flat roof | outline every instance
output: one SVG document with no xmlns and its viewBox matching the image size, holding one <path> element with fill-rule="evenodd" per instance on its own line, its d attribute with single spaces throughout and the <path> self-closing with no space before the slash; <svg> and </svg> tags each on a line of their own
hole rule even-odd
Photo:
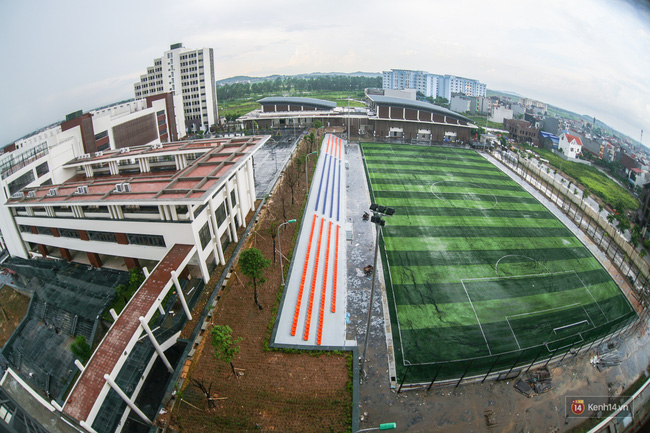
<svg viewBox="0 0 650 433">
<path fill-rule="evenodd" d="M 326 110 L 330 110 L 336 107 L 338 105 L 334 102 L 320 99 L 301 97 L 266 97 L 256 101 L 262 105 L 275 105 L 279 104 L 294 105 L 304 105 L 322 108 Z"/>
<path fill-rule="evenodd" d="M 76 168 L 89 165 L 93 166 L 141 158 L 171 158 L 172 162 L 175 155 L 203 153 L 197 159 L 187 161 L 187 167 L 179 170 L 128 173 L 116 175 L 105 175 L 89 177 L 79 174 L 58 185 L 44 185 L 34 189 L 26 189 L 22 192 L 33 192 L 33 197 L 11 198 L 7 201 L 10 206 L 57 204 L 79 205 L 86 203 L 108 202 L 114 204 L 154 200 L 158 203 L 165 201 L 201 202 L 205 200 L 205 196 L 224 183 L 229 176 L 235 172 L 247 157 L 255 152 L 268 140 L 269 136 L 244 136 L 246 137 L 224 138 L 170 143 L 154 149 L 150 146 L 140 146 L 136 148 L 112 150 L 94 154 L 86 158 L 78 158 L 63 165 L 67 168 Z M 115 185 L 129 183 L 129 192 L 118 192 Z M 88 192 L 78 193 L 78 187 L 86 187 Z M 56 190 L 56 195 L 50 195 L 50 190 Z"/>
<path fill-rule="evenodd" d="M 375 104 L 382 105 L 389 105 L 426 111 L 446 116 L 452 117 L 455 119 L 465 121 L 469 123 L 473 123 L 470 119 L 460 114 L 439 106 L 425 102 L 394 97 L 378 95 L 367 95 Z"/>
</svg>

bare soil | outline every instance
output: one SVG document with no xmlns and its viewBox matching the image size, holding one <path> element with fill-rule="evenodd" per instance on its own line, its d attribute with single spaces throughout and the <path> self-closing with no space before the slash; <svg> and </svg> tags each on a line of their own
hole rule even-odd
<svg viewBox="0 0 650 433">
<path fill-rule="evenodd" d="M 303 166 L 297 174 L 298 182 L 294 189 L 295 203 L 291 203 L 291 192 L 289 186 L 281 183 L 260 215 L 260 220 L 248 240 L 248 247 L 255 246 L 272 262 L 264 274 L 267 281 L 258 287 L 258 296 L 263 309 L 259 310 L 254 304 L 253 289 L 246 278 L 237 269 L 223 293 L 213 316 L 213 324 L 228 325 L 233 329 L 233 339 L 241 338 L 240 350 L 232 362 L 239 372 L 238 378 L 234 376 L 229 365 L 216 359 L 207 332 L 194 359 L 189 375 L 177 399 L 170 423 L 173 430 L 187 432 L 219 431 L 338 432 L 349 431 L 351 422 L 352 386 L 350 375 L 351 356 L 337 353 L 269 350 L 267 346 L 281 292 L 281 280 L 279 258 L 273 264 L 273 241 L 268 230 L 273 221 L 280 223 L 293 218 L 300 219 L 306 196 Z M 298 223 L 284 225 L 280 230 L 284 256 L 292 251 Z M 199 388 L 190 384 L 191 379 L 201 380 L 210 391 L 217 408 L 208 408 L 208 401 Z M 305 155 L 304 141 L 294 155 Z M 313 173 L 316 158 L 312 158 L 309 173 Z M 288 259 L 282 263 L 288 268 Z M 290 165 L 287 172 L 296 168 Z"/>
<path fill-rule="evenodd" d="M 26 314 L 29 306 L 30 298 L 5 285 L 0 290 L 0 348 L 2 348 L 16 329 Z"/>
</svg>

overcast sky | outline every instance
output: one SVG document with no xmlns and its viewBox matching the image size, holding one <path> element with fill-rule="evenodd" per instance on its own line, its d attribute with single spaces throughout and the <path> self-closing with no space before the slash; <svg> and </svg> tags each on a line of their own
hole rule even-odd
<svg viewBox="0 0 650 433">
<path fill-rule="evenodd" d="M 63 118 L 66 114 L 81 109 L 85 111 L 113 102 L 133 97 L 133 84 L 172 43 L 181 42 L 188 48 L 213 47 L 217 80 L 237 75 L 258 76 L 315 72 L 378 72 L 391 69 L 414 69 L 478 79 L 490 89 L 507 90 L 597 118 L 638 140 L 644 128 L 643 144 L 650 147 L 650 15 L 647 4 L 621 0 L 578 0 L 506 1 L 354 0 L 318 2 L 279 0 L 203 1 L 199 0 L 171 1 L 20 1 L 0 0 L 0 29 L 5 53 L 0 72 L 2 89 L 0 147 L 32 131 Z"/>
</svg>

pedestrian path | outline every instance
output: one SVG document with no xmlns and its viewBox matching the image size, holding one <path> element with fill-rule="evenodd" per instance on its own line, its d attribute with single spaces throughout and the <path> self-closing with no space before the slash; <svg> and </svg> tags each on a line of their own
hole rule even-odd
<svg viewBox="0 0 650 433">
<path fill-rule="evenodd" d="M 345 142 L 331 133 L 324 137 L 309 194 L 301 227 L 286 282 L 283 298 L 278 315 L 273 342 L 277 345 L 322 346 L 345 346 L 345 303 L 346 295 L 345 272 L 345 234 L 342 226 L 345 219 L 345 167 L 343 147 Z"/>
</svg>

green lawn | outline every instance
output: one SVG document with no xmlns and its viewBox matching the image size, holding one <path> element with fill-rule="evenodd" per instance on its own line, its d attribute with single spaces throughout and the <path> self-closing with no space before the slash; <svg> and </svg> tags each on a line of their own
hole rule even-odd
<svg viewBox="0 0 650 433">
<path fill-rule="evenodd" d="M 594 167 L 565 160 L 559 156 L 547 150 L 528 147 L 543 158 L 548 160 L 550 164 L 575 179 L 582 185 L 609 205 L 620 211 L 629 210 L 637 210 L 639 206 L 639 201 L 627 190 L 619 185 L 600 171 Z"/>
<path fill-rule="evenodd" d="M 435 374 L 441 379 L 468 374 L 485 374 L 491 366 L 496 371 L 562 352 L 605 335 L 624 321 L 636 316 L 627 300 L 606 271 L 572 233 L 529 193 L 478 154 L 470 150 L 399 145 L 363 144 L 363 152 L 373 201 L 396 209 L 383 230 L 382 251 L 399 377 L 409 371 L 407 382 L 430 381 Z"/>
</svg>

